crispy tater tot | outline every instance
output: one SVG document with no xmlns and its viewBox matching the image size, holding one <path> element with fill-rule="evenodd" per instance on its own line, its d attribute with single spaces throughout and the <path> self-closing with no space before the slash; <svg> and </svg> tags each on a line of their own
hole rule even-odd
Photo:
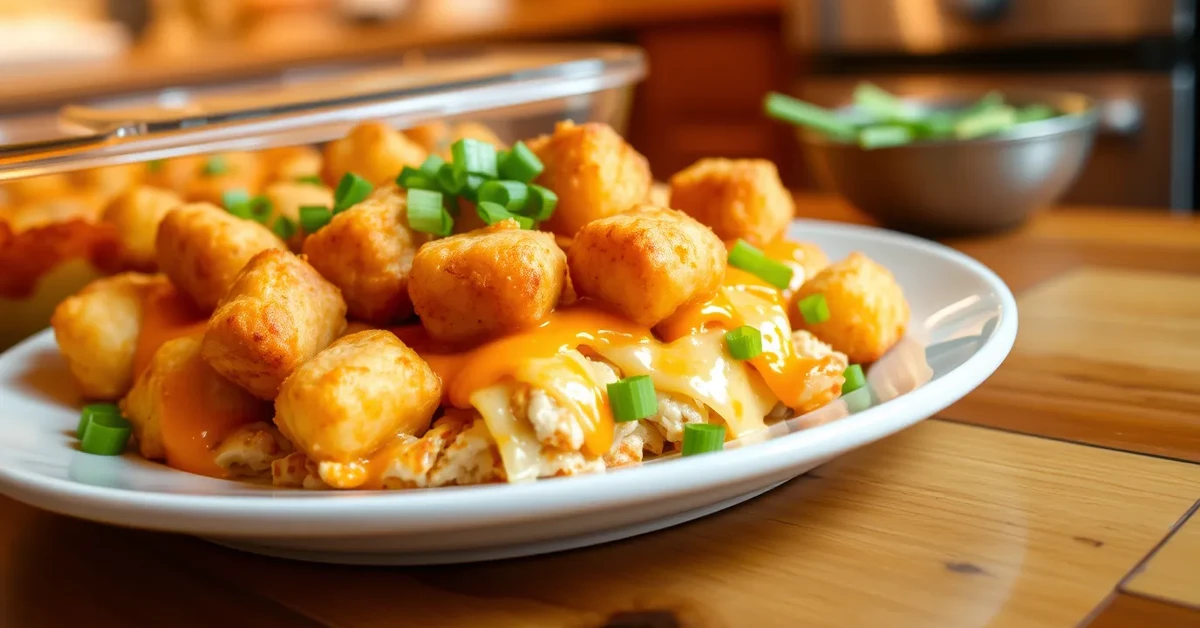
<svg viewBox="0 0 1200 628">
<path fill-rule="evenodd" d="M 50 320 L 60 350 L 85 397 L 104 400 L 116 400 L 128 391 L 133 381 L 133 360 L 144 314 L 144 297 L 148 288 L 165 278 L 130 272 L 96 280 L 87 285 L 83 290 L 59 303 Z"/>
<path fill-rule="evenodd" d="M 466 344 L 530 326 L 545 318 L 558 303 L 565 282 L 566 258 L 549 233 L 521 230 L 515 220 L 509 219 L 479 230 L 434 241 L 421 248 L 413 261 L 409 290 L 414 308 L 426 330 L 433 339 L 453 344 Z"/>
<path fill-rule="evenodd" d="M 281 383 L 297 366 L 330 344 L 346 326 L 346 307 L 339 291 L 301 258 L 285 251 L 269 249 L 256 254 L 242 269 L 209 321 L 204 336 L 202 355 L 216 371 L 260 398 L 270 400 L 276 397 Z"/>
<path fill-rule="evenodd" d="M 443 148 L 449 145 L 447 141 L 450 135 L 450 125 L 443 121 L 435 121 L 407 129 L 403 133 L 410 139 L 419 145 L 428 153 L 437 153 Z"/>
<path fill-rule="evenodd" d="M 590 221 L 625 211 L 646 199 L 652 183 L 648 162 L 609 126 L 598 123 L 579 125 L 567 121 L 558 123 L 553 134 L 529 141 L 528 145 L 543 162 L 545 169 L 535 182 L 554 191 L 559 199 L 555 212 L 542 226 L 557 234 L 572 236 Z"/>
<path fill-rule="evenodd" d="M 683 211 L 712 229 L 723 240 L 743 239 L 760 246 L 780 236 L 793 217 L 794 204 L 791 196 L 781 183 L 776 166 L 768 160 L 748 159 L 735 160 L 710 158 L 701 160 L 673 176 L 670 181 L 670 207 Z"/>
<path fill-rule="evenodd" d="M 20 232 L 58 223 L 63 223 L 73 220 L 80 220 L 87 223 L 93 223 L 97 221 L 104 207 L 104 199 L 93 192 L 75 192 L 69 194 L 49 197 L 15 206 L 9 210 L 9 223 L 14 231 Z"/>
<path fill-rule="evenodd" d="M 145 174 L 145 169 L 141 164 L 133 163 L 120 165 L 87 169 L 74 173 L 74 178 L 80 186 L 95 193 L 106 200 L 110 200 L 136 185 L 141 181 Z"/>
<path fill-rule="evenodd" d="M 666 318 L 682 305 L 710 297 L 722 282 L 726 267 L 726 254 L 724 246 L 711 230 L 681 212 L 645 205 L 631 212 L 612 216 L 591 222 L 577 233 L 568 253 L 568 263 L 574 288 L 580 297 L 590 297 L 606 304 L 619 313 L 640 324 L 652 326 Z"/>
<path fill-rule="evenodd" d="M 128 267 L 150 270 L 156 268 L 156 251 L 155 242 L 159 225 L 169 211 L 183 204 L 181 197 L 172 191 L 145 185 L 137 185 L 118 196 L 105 210 L 100 220 L 114 226 L 121 249 L 122 262 Z"/>
<path fill-rule="evenodd" d="M 184 198 L 192 202 L 207 202 L 223 206 L 225 193 L 235 190 L 242 190 L 249 194 L 256 194 L 261 189 L 264 173 L 260 156 L 254 153 L 242 152 L 227 152 L 208 156 L 197 164 L 198 173 L 186 183 Z"/>
<path fill-rule="evenodd" d="M 44 201 L 71 193 L 73 189 L 69 176 L 60 173 L 17 179 L 0 184 L 11 205 L 18 205 L 35 202 Z"/>
<path fill-rule="evenodd" d="M 794 328 L 807 330 L 839 352 L 845 353 L 851 363 L 870 363 L 877 360 L 903 336 L 909 320 L 910 312 L 908 303 L 890 271 L 860 253 L 853 253 L 846 258 L 827 267 L 801 286 L 794 296 L 788 310 Z M 798 308 L 798 301 L 814 294 L 823 294 L 831 315 L 825 322 L 812 324 L 805 321 Z"/>
<path fill-rule="evenodd" d="M 371 329 L 341 338 L 296 369 L 284 382 L 275 403 L 277 424 L 286 437 L 311 459 L 321 462 L 355 463 L 401 433 L 418 437 L 427 429 L 441 398 L 441 381 L 425 362 L 391 332 Z"/>
<path fill-rule="evenodd" d="M 263 225 L 236 217 L 216 206 L 204 203 L 182 205 L 172 210 L 162 219 L 156 238 L 156 258 L 160 269 L 205 312 L 211 312 L 229 288 L 237 274 L 251 257 L 265 249 L 284 249 L 284 243 Z"/>
<path fill-rule="evenodd" d="M 202 155 L 190 155 L 171 159 L 152 160 L 145 163 L 145 170 L 144 183 L 159 188 L 169 189 L 181 195 L 186 192 L 193 179 L 200 176 L 207 157 Z"/>
<path fill-rule="evenodd" d="M 402 133 L 380 122 L 371 122 L 360 123 L 344 138 L 327 143 L 324 150 L 323 176 L 327 184 L 334 187 L 346 172 L 352 172 L 377 185 L 382 185 L 392 181 L 406 165 L 416 167 L 421 165 L 427 156 L 425 149 Z"/>
<path fill-rule="evenodd" d="M 261 153 L 265 168 L 265 182 L 270 183 L 276 182 L 295 181 L 303 177 L 320 176 L 322 165 L 322 156 L 320 151 L 312 146 L 303 145 L 269 149 Z"/>
<path fill-rule="evenodd" d="M 393 185 L 375 191 L 367 200 L 333 217 L 329 224 L 307 238 L 302 248 L 310 264 L 342 291 L 352 317 L 381 326 L 412 316 L 412 306 L 408 291 L 409 273 L 417 250 L 429 237 L 409 229 L 406 218 L 406 197 Z"/>
<path fill-rule="evenodd" d="M 199 412 L 212 419 L 212 428 L 216 429 L 219 424 L 233 425 L 270 420 L 271 404 L 259 399 L 222 377 L 205 362 L 200 355 L 201 337 L 197 334 L 168 341 L 158 348 L 145 370 L 139 375 L 129 394 L 120 402 L 122 413 L 131 423 L 141 454 L 148 459 L 165 459 L 168 453 L 163 440 L 162 421 L 170 403 L 178 410 L 181 403 L 196 403 L 201 407 L 182 408 L 190 412 Z M 185 388 L 189 399 L 180 400 L 176 396 Z"/>
<path fill-rule="evenodd" d="M 281 216 L 291 221 L 296 228 L 292 237 L 288 239 L 288 245 L 293 250 L 300 250 L 306 236 L 299 222 L 300 207 L 307 206 L 332 207 L 334 199 L 333 191 L 326 186 L 292 181 L 280 181 L 267 186 L 264 192 L 272 207 L 272 215 L 267 224 L 271 224 Z"/>
</svg>

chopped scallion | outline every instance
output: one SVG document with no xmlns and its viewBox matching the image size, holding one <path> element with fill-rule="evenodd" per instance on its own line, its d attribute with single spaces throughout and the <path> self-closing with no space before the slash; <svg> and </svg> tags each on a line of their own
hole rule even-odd
<svg viewBox="0 0 1200 628">
<path fill-rule="evenodd" d="M 243 212 L 234 209 L 239 206 L 247 205 L 251 197 L 246 189 L 235 188 L 224 191 L 222 195 L 222 202 L 227 211 L 240 217 L 248 217 L 248 208 Z M 241 216 L 240 213 L 246 213 L 246 216 Z"/>
<path fill-rule="evenodd" d="M 831 315 L 827 301 L 823 294 L 818 293 L 810 295 L 799 300 L 797 305 L 803 319 L 807 324 L 818 324 L 827 321 Z"/>
<path fill-rule="evenodd" d="M 229 166 L 226 159 L 221 155 L 214 155 L 207 159 L 202 167 L 202 174 L 206 176 L 215 176 L 225 174 L 229 171 Z"/>
<path fill-rule="evenodd" d="M 306 235 L 314 233 L 331 221 L 332 214 L 328 207 L 321 206 L 301 206 L 299 209 L 299 218 L 301 227 Z"/>
<path fill-rule="evenodd" d="M 725 438 L 725 427 L 718 425 L 698 423 L 684 424 L 681 456 L 687 456 L 718 451 L 723 449 Z"/>
<path fill-rule="evenodd" d="M 729 264 L 755 275 L 770 284 L 782 290 L 789 286 L 794 270 L 790 267 L 778 261 L 768 258 L 762 251 L 746 242 L 739 239 L 730 251 L 728 259 Z"/>
<path fill-rule="evenodd" d="M 409 189 L 416 189 L 438 191 L 442 189 L 435 173 L 432 175 L 424 170 L 405 166 L 400 174 L 396 179 L 397 185 Z"/>
<path fill-rule="evenodd" d="M 794 124 L 805 126 L 837 138 L 846 139 L 852 139 L 856 133 L 854 125 L 831 111 L 791 97 L 780 93 L 772 92 L 767 95 L 764 101 L 764 109 L 766 114 L 773 118 Z"/>
<path fill-rule="evenodd" d="M 521 229 L 531 230 L 534 226 L 534 221 L 530 217 L 514 214 L 508 211 L 502 206 L 495 203 L 483 201 L 476 204 L 477 213 L 486 224 L 491 225 L 509 219 L 513 219 L 517 221 Z"/>
<path fill-rule="evenodd" d="M 275 220 L 271 228 L 274 233 L 282 240 L 286 241 L 292 238 L 296 232 L 296 225 L 291 219 L 286 216 L 280 215 Z"/>
<path fill-rule="evenodd" d="M 353 172 L 344 174 L 335 191 L 333 213 L 339 213 L 366 199 L 374 189 L 372 184 Z"/>
<path fill-rule="evenodd" d="M 81 450 L 87 453 L 99 455 L 118 455 L 122 453 L 128 440 L 131 429 L 130 423 L 119 414 L 96 414 L 91 417 L 82 435 L 80 444 Z"/>
<path fill-rule="evenodd" d="M 430 154 L 420 167 L 420 170 L 432 177 L 436 177 L 438 174 L 442 166 L 446 164 L 445 160 L 435 154 Z"/>
<path fill-rule="evenodd" d="M 861 147 L 867 150 L 905 145 L 911 142 L 915 138 L 912 131 L 908 126 L 889 124 L 882 124 L 865 127 L 859 133 L 858 141 Z"/>
<path fill-rule="evenodd" d="M 500 175 L 504 178 L 528 183 L 536 178 L 544 169 L 544 165 L 536 155 L 522 142 L 518 141 L 511 150 L 503 153 L 498 165 Z"/>
<path fill-rule="evenodd" d="M 443 206 L 443 195 L 439 192 L 420 189 L 409 189 L 407 193 L 407 215 L 409 226 L 415 231 L 432 234 L 444 237 L 449 235 L 453 229 L 453 219 Z"/>
<path fill-rule="evenodd" d="M 614 420 L 618 422 L 627 422 L 646 418 L 655 415 L 658 410 L 657 397 L 651 378 L 647 375 L 639 375 L 620 380 L 607 385 L 607 391 Z"/>
<path fill-rule="evenodd" d="M 461 172 L 493 178 L 498 176 L 495 147 L 485 142 L 470 138 L 465 138 L 457 141 L 451 147 L 454 167 Z"/>
<path fill-rule="evenodd" d="M 307 175 L 296 178 L 296 183 L 301 183 L 315 185 L 323 185 L 322 179 L 317 175 Z"/>
<path fill-rule="evenodd" d="M 109 403 L 95 403 L 84 406 L 81 412 L 81 417 L 77 427 L 76 437 L 82 439 L 85 431 L 90 420 L 96 416 L 103 415 L 120 416 L 120 410 L 115 404 Z"/>
<path fill-rule="evenodd" d="M 165 160 L 159 159 L 155 159 L 147 162 L 147 169 L 149 173 L 156 173 L 160 172 L 163 168 L 165 164 Z"/>
<path fill-rule="evenodd" d="M 464 178 L 464 184 L 460 190 L 460 194 L 465 197 L 474 202 L 478 200 L 478 189 L 490 179 L 482 175 L 470 174 L 462 175 Z"/>
<path fill-rule="evenodd" d="M 519 181 L 501 180 L 491 180 L 482 184 L 479 188 L 477 195 L 478 201 L 495 203 L 504 207 L 510 212 L 521 213 L 528 201 L 529 186 L 525 183 Z"/>
<path fill-rule="evenodd" d="M 763 350 L 761 332 L 753 326 L 744 325 L 725 334 L 725 341 L 730 354 L 735 360 L 749 360 L 761 354 Z"/>
<path fill-rule="evenodd" d="M 441 166 L 437 174 L 437 179 L 440 189 L 446 193 L 452 195 L 456 195 L 460 194 L 466 184 L 467 176 L 464 172 L 455 170 L 452 164 L 447 163 Z"/>
<path fill-rule="evenodd" d="M 554 192 L 544 187 L 532 184 L 529 185 L 529 196 L 524 209 L 523 214 L 529 216 L 535 221 L 540 222 L 549 219 L 556 207 L 558 198 Z"/>
<path fill-rule="evenodd" d="M 845 381 L 840 392 L 844 395 L 859 389 L 866 385 L 866 379 L 860 364 L 852 364 L 847 367 L 843 373 Z"/>
</svg>

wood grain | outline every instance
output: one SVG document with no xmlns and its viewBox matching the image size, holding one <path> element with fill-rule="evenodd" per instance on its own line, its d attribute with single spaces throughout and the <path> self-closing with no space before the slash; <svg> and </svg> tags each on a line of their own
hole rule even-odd
<svg viewBox="0 0 1200 628">
<path fill-rule="evenodd" d="M 336 567 L 296 563 L 237 553 L 198 540 L 107 528 L 29 511 L 4 537 L 13 544 L 3 566 L 3 580 L 51 590 L 79 604 L 110 606 L 115 617 L 129 616 L 133 609 L 97 596 L 87 575 L 39 586 L 51 564 L 57 572 L 102 573 L 133 588 L 152 587 L 136 617 L 169 616 L 203 598 L 223 601 L 208 613 L 243 614 L 258 621 L 311 621 L 348 628 L 403 625 L 546 626 L 654 625 L 723 626 L 945 626 L 1069 626 L 1081 620 L 1192 505 L 1200 479 L 1200 466 L 1069 444 L 966 425 L 931 421 L 844 457 L 748 503 L 703 520 L 618 543 L 542 557 L 460 566 L 391 569 Z M 28 607 L 37 596 L 22 590 L 5 601 L 11 612 L 36 614 Z"/>
<path fill-rule="evenodd" d="M 1128 577 L 1121 587 L 1123 591 L 1192 607 L 1196 617 L 1200 618 L 1200 517 L 1195 516 L 1198 508 L 1194 507 L 1187 518 L 1155 552 L 1151 555 L 1139 569 Z"/>
<path fill-rule="evenodd" d="M 1086 628 L 1127 628 L 1141 626 L 1160 628 L 1195 628 L 1200 626 L 1200 611 L 1139 596 L 1123 593 L 1112 595 L 1086 624 Z"/>
<path fill-rule="evenodd" d="M 1099 445 L 1200 462 L 1200 277 L 1083 267 L 1036 286 L 1018 297 L 1020 328 L 1012 354 L 993 377 L 964 400 L 941 413 L 943 417 Z"/>
</svg>

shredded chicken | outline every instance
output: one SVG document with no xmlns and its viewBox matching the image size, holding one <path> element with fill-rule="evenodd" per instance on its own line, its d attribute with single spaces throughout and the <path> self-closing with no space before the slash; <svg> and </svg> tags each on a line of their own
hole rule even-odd
<svg viewBox="0 0 1200 628">
<path fill-rule="evenodd" d="M 709 423 L 709 413 L 707 407 L 698 404 L 694 400 L 674 393 L 658 391 L 658 413 L 643 420 L 655 426 L 665 440 L 674 443 L 682 442 L 684 425 L 694 423 Z"/>
<path fill-rule="evenodd" d="M 249 478 L 265 478 L 269 477 L 273 463 L 291 453 L 292 445 L 275 427 L 264 422 L 256 422 L 242 427 L 225 438 L 215 452 L 215 463 L 236 477 Z"/>
</svg>

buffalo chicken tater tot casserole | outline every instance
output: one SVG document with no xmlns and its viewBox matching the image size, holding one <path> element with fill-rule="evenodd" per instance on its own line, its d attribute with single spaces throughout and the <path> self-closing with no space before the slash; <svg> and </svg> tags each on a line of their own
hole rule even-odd
<svg viewBox="0 0 1200 628">
<path fill-rule="evenodd" d="M 136 176 L 110 172 L 102 220 L 117 225 L 130 270 L 94 282 L 59 305 L 51 323 L 59 346 L 86 400 L 78 430 L 84 452 L 112 455 L 132 446 L 143 456 L 191 473 L 308 489 L 395 489 L 522 481 L 605 471 L 676 452 L 688 456 L 721 450 L 724 443 L 810 411 L 866 384 L 863 372 L 905 335 L 909 305 L 890 272 L 862 253 L 831 261 L 817 245 L 783 239 L 794 208 L 773 164 L 757 160 L 706 159 L 670 178 L 669 193 L 656 190 L 645 158 L 606 125 L 560 123 L 551 134 L 506 145 L 482 125 L 428 125 L 407 133 L 368 121 L 322 149 L 309 147 L 171 160 Z M 38 194 L 31 184 L 10 191 L 16 197 Z"/>
</svg>

